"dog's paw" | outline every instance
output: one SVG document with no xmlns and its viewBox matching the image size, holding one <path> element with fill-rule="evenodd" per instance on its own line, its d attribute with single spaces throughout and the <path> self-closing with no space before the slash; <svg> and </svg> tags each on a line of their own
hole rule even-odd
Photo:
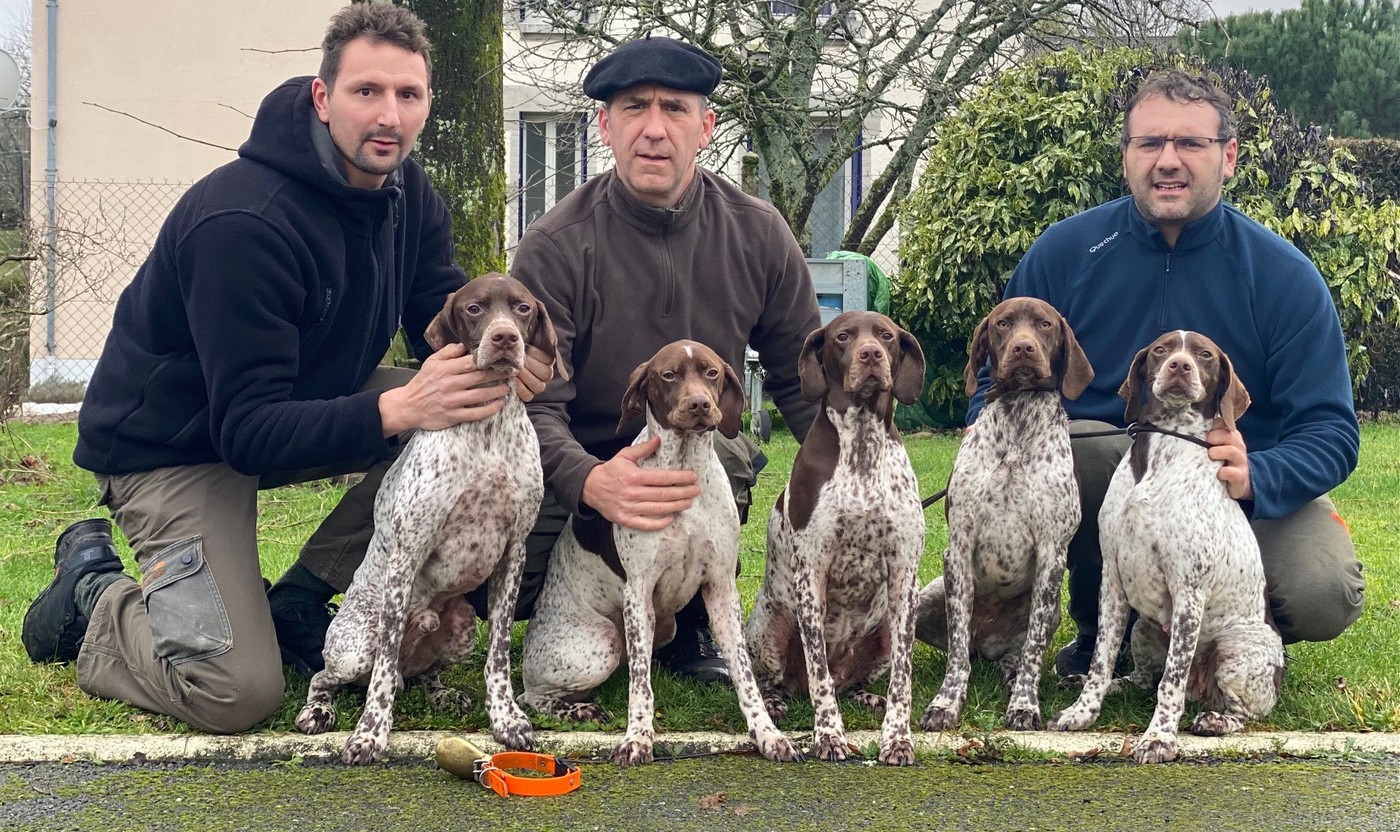
<svg viewBox="0 0 1400 832">
<path fill-rule="evenodd" d="M 627 767 L 641 765 L 653 761 L 653 744 L 650 738 L 635 736 L 627 736 L 615 747 L 611 757 L 612 762 L 621 767 Z"/>
<path fill-rule="evenodd" d="M 427 694 L 431 707 L 435 710 L 442 713 L 464 713 L 472 708 L 472 699 L 469 694 L 464 691 L 446 685 L 428 689 Z"/>
<path fill-rule="evenodd" d="M 914 764 L 914 754 L 912 738 L 906 736 L 897 738 L 887 742 L 882 742 L 878 757 L 878 761 L 883 764 L 897 766 L 910 766 Z"/>
<path fill-rule="evenodd" d="M 1038 708 L 1024 706 L 1022 707 L 1010 707 L 1007 712 L 1005 722 L 1006 727 L 1011 730 L 1020 731 L 1041 730 L 1043 726 L 1043 721 Z"/>
<path fill-rule="evenodd" d="M 920 724 L 923 729 L 930 732 L 954 729 L 958 726 L 958 711 L 936 701 L 931 703 L 924 712 Z"/>
<path fill-rule="evenodd" d="M 493 738 L 502 745 L 509 749 L 517 751 L 534 751 L 533 727 L 529 719 L 517 711 L 493 725 L 492 730 Z"/>
<path fill-rule="evenodd" d="M 786 717 L 788 710 L 788 703 L 786 698 L 781 692 L 770 692 L 763 694 L 763 704 L 771 720 L 777 725 Z"/>
<path fill-rule="evenodd" d="M 853 693 L 851 698 L 859 705 L 873 712 L 882 713 L 886 707 L 886 697 L 866 691 L 861 690 Z"/>
<path fill-rule="evenodd" d="M 387 752 L 387 738 L 382 739 L 369 735 L 357 732 L 350 737 L 341 756 L 342 762 L 348 765 L 366 765 L 384 760 Z"/>
<path fill-rule="evenodd" d="M 334 709 L 330 704 L 307 704 L 300 712 L 295 721 L 296 727 L 305 734 L 312 735 L 324 733 L 334 727 L 336 716 Z"/>
<path fill-rule="evenodd" d="M 1058 714 L 1049 722 L 1048 729 L 1052 731 L 1079 731 L 1088 728 L 1095 721 L 1095 715 L 1086 709 L 1075 706 L 1071 706 Z"/>
<path fill-rule="evenodd" d="M 609 719 L 607 712 L 597 703 L 588 702 L 561 704 L 554 715 L 562 721 L 579 723 L 586 722 L 606 723 Z"/>
<path fill-rule="evenodd" d="M 814 753 L 817 758 L 830 762 L 840 762 L 846 760 L 850 753 L 850 747 L 843 733 L 835 733 L 827 732 L 818 734 L 815 738 Z"/>
<path fill-rule="evenodd" d="M 1079 690 L 1083 688 L 1087 682 L 1087 675 L 1083 674 L 1070 674 L 1060 678 L 1057 683 L 1058 688 L 1064 690 Z"/>
<path fill-rule="evenodd" d="M 755 742 L 760 754 L 767 759 L 776 762 L 802 762 L 804 758 L 799 749 L 793 744 L 791 740 L 780 732 L 774 731 L 758 737 Z"/>
<path fill-rule="evenodd" d="M 1132 756 L 1135 761 L 1143 764 L 1167 762 L 1177 758 L 1179 751 L 1177 739 L 1174 735 L 1148 732 L 1137 742 L 1132 751 Z"/>
<path fill-rule="evenodd" d="M 1200 736 L 1223 736 L 1241 730 L 1245 724 L 1242 716 L 1221 713 L 1216 711 L 1203 711 L 1195 719 L 1190 728 L 1191 733 Z"/>
</svg>

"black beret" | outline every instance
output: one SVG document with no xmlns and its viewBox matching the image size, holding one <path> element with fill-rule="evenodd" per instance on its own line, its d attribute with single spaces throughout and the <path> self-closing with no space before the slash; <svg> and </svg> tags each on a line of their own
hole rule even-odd
<svg viewBox="0 0 1400 832">
<path fill-rule="evenodd" d="M 583 91 L 589 98 L 605 101 L 619 91 L 649 83 L 677 90 L 694 92 L 708 96 L 718 85 L 722 70 L 719 60 L 699 47 L 670 38 L 649 36 L 625 43 L 593 66 L 583 80 Z"/>
</svg>

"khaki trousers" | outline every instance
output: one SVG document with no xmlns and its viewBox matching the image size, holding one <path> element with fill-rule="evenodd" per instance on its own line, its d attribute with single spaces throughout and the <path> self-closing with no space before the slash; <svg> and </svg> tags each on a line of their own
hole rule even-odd
<svg viewBox="0 0 1400 832">
<path fill-rule="evenodd" d="M 1271 611 L 1285 643 L 1331 640 L 1359 618 L 1363 607 L 1365 582 L 1348 530 L 1328 497 L 1323 495 L 1286 517 L 1250 522 L 1259 544 Z M 1114 471 L 1132 443 L 1126 435 L 1073 439 L 1072 445 L 1083 513 L 1081 525 L 1068 547 L 1069 613 L 1082 633 L 1096 633 L 1102 556 L 1099 546 L 1098 513 Z M 1111 430 L 1116 427 L 1104 422 L 1077 420 L 1070 423 L 1071 435 Z"/>
<path fill-rule="evenodd" d="M 364 470 L 365 478 L 349 490 L 303 548 L 301 557 L 326 565 L 320 576 L 342 591 L 365 554 L 372 531 L 373 498 L 392 460 L 361 459 L 309 471 L 287 472 L 261 479 L 241 474 L 222 463 L 172 467 L 117 476 L 98 476 L 102 501 L 131 545 L 142 574 L 141 584 L 121 581 L 109 587 L 98 599 L 77 662 L 78 686 L 92 695 L 125 701 L 154 712 L 171 715 L 209 733 L 231 733 L 246 730 L 276 712 L 284 695 L 284 678 L 260 568 L 256 535 L 258 489 Z M 382 367 L 373 374 L 365 389 L 386 389 L 406 383 L 413 371 Z"/>
</svg>

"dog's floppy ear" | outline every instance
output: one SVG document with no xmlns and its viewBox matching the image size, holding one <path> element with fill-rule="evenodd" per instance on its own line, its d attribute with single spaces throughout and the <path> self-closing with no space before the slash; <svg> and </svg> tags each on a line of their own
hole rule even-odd
<svg viewBox="0 0 1400 832">
<path fill-rule="evenodd" d="M 1065 399 L 1075 400 L 1082 394 L 1094 377 L 1094 371 L 1085 353 L 1080 345 L 1067 321 L 1061 315 L 1060 323 L 1062 351 L 1061 360 L 1062 373 L 1061 380 L 1061 392 Z"/>
<path fill-rule="evenodd" d="M 1130 424 L 1136 421 L 1142 406 L 1140 390 L 1144 380 L 1145 367 L 1148 355 L 1148 348 L 1144 348 L 1137 353 L 1131 364 L 1127 377 L 1117 393 L 1126 400 L 1125 421 Z"/>
<path fill-rule="evenodd" d="M 978 374 L 986 364 L 989 352 L 987 335 L 990 319 L 990 313 L 976 327 L 969 345 L 970 355 L 964 373 L 966 395 L 970 397 L 974 395 L 978 386 Z"/>
<path fill-rule="evenodd" d="M 645 414 L 647 405 L 646 381 L 648 372 L 649 362 L 644 362 L 631 372 L 627 389 L 622 400 L 622 411 L 617 430 L 621 431 L 628 423 Z"/>
<path fill-rule="evenodd" d="M 722 418 L 718 429 L 724 437 L 732 439 L 737 436 L 741 428 L 741 417 L 747 400 L 742 381 L 731 366 L 725 361 L 724 366 L 724 382 L 719 403 Z"/>
<path fill-rule="evenodd" d="M 1229 430 L 1236 430 L 1236 421 L 1250 406 L 1251 400 L 1248 392 L 1234 370 L 1229 358 L 1222 351 L 1219 355 L 1221 373 L 1217 385 L 1217 394 L 1218 414 Z"/>
<path fill-rule="evenodd" d="M 424 334 L 424 338 L 431 348 L 436 352 L 451 343 L 459 343 L 463 340 L 458 332 L 454 314 L 458 295 L 466 290 L 465 286 L 448 295 L 443 307 L 431 321 Z"/>
<path fill-rule="evenodd" d="M 559 354 L 557 335 L 544 304 L 535 299 L 536 311 L 534 325 L 529 345 L 533 346 L 547 354 L 557 376 L 564 381 L 568 381 L 570 376 Z"/>
<path fill-rule="evenodd" d="M 824 348 L 826 336 L 825 328 L 815 330 L 807 336 L 800 354 L 798 367 L 801 395 L 807 401 L 819 401 L 827 394 L 829 387 L 825 372 L 820 359 L 820 355 Z"/>
<path fill-rule="evenodd" d="M 923 393 L 925 366 L 925 359 L 918 338 L 903 329 L 898 328 L 898 340 L 901 354 L 892 387 L 893 395 L 898 401 L 907 405 L 916 402 Z"/>
</svg>

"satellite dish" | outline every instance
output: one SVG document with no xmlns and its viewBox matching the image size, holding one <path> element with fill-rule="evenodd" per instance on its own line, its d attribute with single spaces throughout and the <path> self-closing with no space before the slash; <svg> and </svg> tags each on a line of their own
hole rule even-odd
<svg viewBox="0 0 1400 832">
<path fill-rule="evenodd" d="M 16 60 L 7 52 L 0 49 L 0 110 L 9 109 L 14 103 L 19 93 L 20 83 L 20 71 Z"/>
</svg>

